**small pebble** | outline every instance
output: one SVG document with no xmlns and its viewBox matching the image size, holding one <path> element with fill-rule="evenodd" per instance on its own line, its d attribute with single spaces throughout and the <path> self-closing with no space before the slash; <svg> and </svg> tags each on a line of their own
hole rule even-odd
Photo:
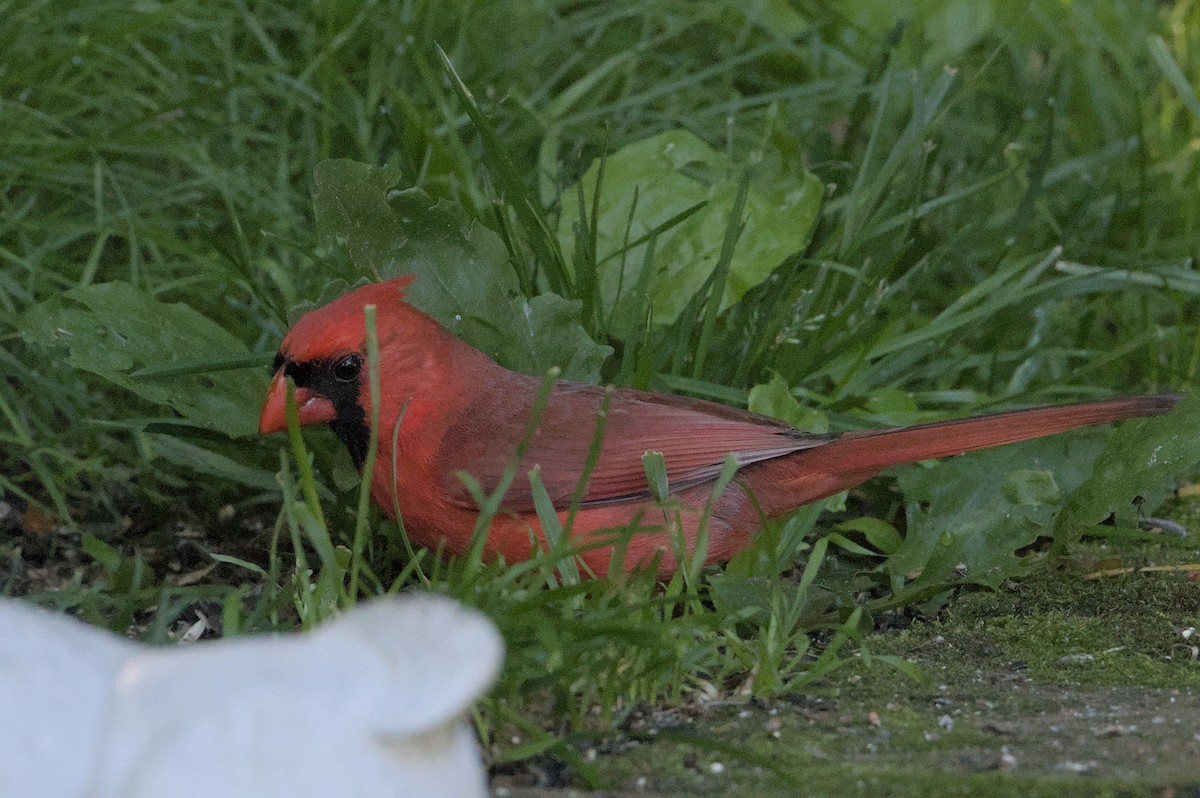
<svg viewBox="0 0 1200 798">
<path fill-rule="evenodd" d="M 1110 724 L 1095 731 L 1095 737 L 1106 738 L 1125 736 L 1136 731 L 1136 726 L 1129 726 L 1118 724 Z"/>
<path fill-rule="evenodd" d="M 1084 762 L 1064 761 L 1055 765 L 1055 770 L 1076 773 L 1085 773 L 1097 766 L 1095 762 Z"/>
<path fill-rule="evenodd" d="M 1092 654 L 1080 653 L 1078 654 L 1073 654 L 1062 657 L 1058 660 L 1059 664 L 1085 664 L 1094 662 L 1095 658 Z"/>
</svg>

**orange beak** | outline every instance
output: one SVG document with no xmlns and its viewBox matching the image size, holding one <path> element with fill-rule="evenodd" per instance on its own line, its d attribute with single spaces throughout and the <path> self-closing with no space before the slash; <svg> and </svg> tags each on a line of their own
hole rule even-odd
<svg viewBox="0 0 1200 798">
<path fill-rule="evenodd" d="M 263 435 L 286 430 L 287 379 L 282 368 L 273 377 L 260 415 L 259 432 Z M 299 425 L 305 425 L 336 420 L 336 410 L 330 400 L 305 388 L 296 387 L 294 391 L 294 399 L 297 405 Z"/>
</svg>

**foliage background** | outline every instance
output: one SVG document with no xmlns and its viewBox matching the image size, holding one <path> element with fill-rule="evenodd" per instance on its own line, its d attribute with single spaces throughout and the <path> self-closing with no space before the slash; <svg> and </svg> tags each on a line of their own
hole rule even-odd
<svg viewBox="0 0 1200 798">
<path fill-rule="evenodd" d="M 1200 361 L 1196 292 L 1200 10 L 1195 3 L 1001 2 L 631 2 L 178 2 L 0 2 L 0 426 L 0 490 L 7 505 L 0 586 L 160 642 L 195 607 L 215 607 L 225 634 L 311 623 L 360 597 L 422 581 L 483 606 L 501 622 L 514 652 L 491 717 L 522 723 L 521 703 L 546 693 L 579 722 L 592 703 L 618 715 L 638 700 L 729 689 L 794 690 L 843 663 L 841 645 L 875 613 L 945 595 L 968 556 L 967 582 L 995 584 L 1044 560 L 1025 546 L 1051 536 L 1063 548 L 1114 510 L 1128 527 L 1136 494 L 1155 502 L 1200 455 L 1166 423 L 1135 425 L 1107 450 L 1105 470 L 1086 482 L 1108 436 L 1099 431 L 902 471 L 899 490 L 880 479 L 819 520 L 815 509 L 767 532 L 757 549 L 721 573 L 688 575 L 662 592 L 613 584 L 586 591 L 554 575 L 560 551 L 523 573 L 410 557 L 394 527 L 357 540 L 356 475 L 328 435 L 314 434 L 315 479 L 281 459 L 279 443 L 251 438 L 265 369 L 289 319 L 367 276 L 415 266 L 460 282 L 465 314 L 431 288 L 415 299 L 487 349 L 476 321 L 537 316 L 534 326 L 491 342 L 493 356 L 535 372 L 554 362 L 578 377 L 685 392 L 773 413 L 811 430 L 906 423 L 1003 407 L 1189 387 Z M 1139 471 L 1128 446 L 1168 447 L 1157 467 Z M 363 201 L 361 214 L 341 219 L 326 200 L 340 193 Z M 416 230 L 387 221 L 389 207 L 422 215 Z M 945 536 L 988 542 L 962 554 Z"/>
</svg>

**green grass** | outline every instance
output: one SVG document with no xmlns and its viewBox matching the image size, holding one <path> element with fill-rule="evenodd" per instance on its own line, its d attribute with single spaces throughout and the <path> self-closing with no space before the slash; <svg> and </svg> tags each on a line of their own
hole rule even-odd
<svg viewBox="0 0 1200 798">
<path fill-rule="evenodd" d="M 1145 425 L 1113 444 L 1102 484 L 1054 525 L 1106 440 L 1102 433 L 902 472 L 903 496 L 885 479 L 766 530 L 753 550 L 722 570 L 691 569 L 661 590 L 647 578 L 579 584 L 566 542 L 519 568 L 413 552 L 401 530 L 363 507 L 356 474 L 332 437 L 317 430 L 287 444 L 251 437 L 266 365 L 290 319 L 369 275 L 401 240 L 448 271 L 472 258 L 486 276 L 475 295 L 445 297 L 414 283 L 414 295 L 476 345 L 499 339 L 489 354 L 524 370 L 691 394 L 776 414 L 811 430 L 906 423 L 1003 407 L 1191 387 L 1200 361 L 1195 258 L 1199 250 L 1200 4 L 925 2 L 900 9 L 885 3 L 692 2 L 586 4 L 509 2 L 177 3 L 2 3 L 0 12 L 0 499 L 18 509 L 41 508 L 57 522 L 51 536 L 2 518 L 0 592 L 30 597 L 157 643 L 199 608 L 230 634 L 308 626 L 367 596 L 423 585 L 484 608 L 506 632 L 510 662 L 477 721 L 487 740 L 517 726 L 527 742 L 495 754 L 512 760 L 552 751 L 588 782 L 590 767 L 565 740 L 605 734 L 640 703 L 736 693 L 793 694 L 867 658 L 846 657 L 876 614 L 896 605 L 933 611 L 951 599 L 959 555 L 912 552 L 960 527 L 995 533 L 972 555 L 966 581 L 993 585 L 1043 562 L 1038 537 L 1067 545 L 1110 512 L 1129 527 L 1135 493 L 1155 504 L 1198 458 L 1164 426 Z M 1167 445 L 1172 462 L 1151 473 L 1120 469 L 1138 439 Z M 393 222 L 396 205 L 456 232 L 440 238 Z M 354 195 L 371 229 L 356 234 L 328 200 Z M 1012 499 L 1031 474 L 1053 487 L 1043 502 Z M 691 155 L 668 169 L 649 156 L 648 140 Z M 969 515 L 979 504 L 1013 511 L 1006 527 Z M 327 164 L 334 157 L 380 167 L 378 172 Z M 383 201 L 387 186 L 414 190 Z"/>
</svg>

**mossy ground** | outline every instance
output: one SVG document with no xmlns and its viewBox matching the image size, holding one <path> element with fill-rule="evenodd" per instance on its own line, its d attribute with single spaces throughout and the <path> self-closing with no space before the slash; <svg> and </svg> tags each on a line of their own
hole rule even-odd
<svg viewBox="0 0 1200 798">
<path fill-rule="evenodd" d="M 609 795 L 798 795 L 931 796 L 1200 795 L 1200 633 L 1186 631 L 1200 625 L 1200 582 L 1191 571 L 1145 572 L 1085 579 L 1098 568 L 1200 563 L 1200 536 L 1185 538 L 1165 536 L 1135 542 L 1092 540 L 1077 545 L 1063 563 L 998 591 L 961 592 L 932 619 L 919 619 L 901 631 L 876 631 L 862 642 L 867 652 L 901 656 L 918 666 L 924 678 L 919 681 L 883 665 L 869 665 L 821 686 L 810 694 L 769 701 L 639 713 L 620 737 L 588 754 Z M 521 785 L 523 780 L 501 777 L 494 783 L 501 793 L 514 796 L 564 793 Z M 1171 513 L 1196 530 L 1198 504 L 1182 504 Z"/>
</svg>

